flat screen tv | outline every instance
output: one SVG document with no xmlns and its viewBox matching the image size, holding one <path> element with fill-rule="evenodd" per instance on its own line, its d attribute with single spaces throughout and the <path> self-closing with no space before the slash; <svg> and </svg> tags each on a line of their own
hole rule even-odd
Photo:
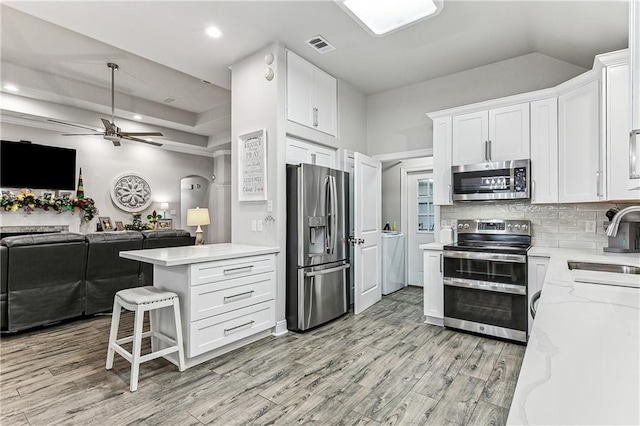
<svg viewBox="0 0 640 426">
<path fill-rule="evenodd" d="M 76 150 L 72 149 L 40 145 L 27 142 L 0 141 L 0 188 L 22 188 L 37 189 L 70 190 L 75 189 L 76 179 Z"/>
</svg>

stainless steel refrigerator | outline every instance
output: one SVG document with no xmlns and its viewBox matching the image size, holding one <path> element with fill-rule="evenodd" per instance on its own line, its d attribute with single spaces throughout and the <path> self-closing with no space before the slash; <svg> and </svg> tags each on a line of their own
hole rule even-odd
<svg viewBox="0 0 640 426">
<path fill-rule="evenodd" d="M 342 315 L 347 312 L 349 305 L 348 295 L 349 291 L 348 206 L 349 178 L 346 172 L 309 164 L 287 165 L 287 271 L 286 312 L 288 328 L 295 331 L 302 331 L 318 326 Z"/>
</svg>

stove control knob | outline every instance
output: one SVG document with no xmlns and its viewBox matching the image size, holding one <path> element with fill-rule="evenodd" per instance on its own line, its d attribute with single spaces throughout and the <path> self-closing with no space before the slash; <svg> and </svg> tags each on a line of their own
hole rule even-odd
<svg viewBox="0 0 640 426">
<path fill-rule="evenodd" d="M 464 229 L 467 230 L 470 228 L 469 224 L 464 224 Z"/>
<path fill-rule="evenodd" d="M 458 230 L 459 229 L 463 229 L 463 223 L 462 225 L 461 223 L 457 225 Z"/>
<path fill-rule="evenodd" d="M 523 224 L 521 227 L 522 230 L 525 231 L 529 228 L 528 227 L 526 224 Z"/>
<path fill-rule="evenodd" d="M 518 231 L 522 228 L 521 227 L 519 224 L 515 224 L 517 225 L 514 225 L 514 230 Z"/>
</svg>

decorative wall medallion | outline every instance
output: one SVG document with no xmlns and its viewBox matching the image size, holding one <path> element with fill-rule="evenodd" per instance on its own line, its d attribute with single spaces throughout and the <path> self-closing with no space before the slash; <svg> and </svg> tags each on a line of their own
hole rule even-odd
<svg viewBox="0 0 640 426">
<path fill-rule="evenodd" d="M 138 174 L 134 173 L 126 173 L 117 177 L 114 181 L 111 191 L 111 198 L 115 205 L 120 209 L 127 212 L 139 212 L 149 207 L 152 202 L 151 195 L 151 187 L 145 178 Z"/>
</svg>

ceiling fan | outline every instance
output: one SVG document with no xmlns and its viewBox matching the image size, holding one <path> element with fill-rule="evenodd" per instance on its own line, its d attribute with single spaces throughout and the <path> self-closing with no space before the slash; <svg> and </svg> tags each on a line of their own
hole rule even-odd
<svg viewBox="0 0 640 426">
<path fill-rule="evenodd" d="M 117 64 L 109 62 L 106 66 L 111 69 L 111 119 L 110 121 L 104 118 L 101 119 L 105 129 L 103 133 L 70 134 L 63 134 L 63 136 L 100 135 L 112 142 L 114 146 L 121 146 L 120 140 L 122 139 L 145 143 L 154 146 L 162 146 L 162 144 L 155 142 L 139 138 L 142 136 L 163 136 L 163 134 L 159 132 L 124 132 L 114 124 L 114 101 L 115 97 L 114 82 L 114 73 L 119 67 Z M 55 120 L 48 120 L 63 124 L 88 129 L 87 127 Z"/>
</svg>

